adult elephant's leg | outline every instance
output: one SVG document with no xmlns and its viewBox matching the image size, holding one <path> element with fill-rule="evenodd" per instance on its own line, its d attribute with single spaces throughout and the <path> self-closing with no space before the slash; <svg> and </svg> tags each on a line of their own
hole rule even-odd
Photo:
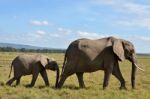
<svg viewBox="0 0 150 99">
<path fill-rule="evenodd" d="M 65 81 L 69 76 L 73 74 L 73 72 L 69 72 L 65 70 L 64 71 L 61 75 L 60 80 L 58 84 L 58 88 L 61 88 L 63 85 Z"/>
<path fill-rule="evenodd" d="M 120 89 L 126 89 L 125 82 L 125 81 L 120 70 L 118 62 L 116 62 L 114 67 L 113 70 L 112 74 L 119 80 L 121 84 Z"/>
<path fill-rule="evenodd" d="M 104 72 L 104 80 L 103 85 L 103 89 L 107 89 L 105 88 L 109 85 L 108 84 L 110 77 L 111 74 L 110 71 L 106 70 Z"/>
<path fill-rule="evenodd" d="M 21 76 L 20 78 L 19 76 L 16 80 L 16 85 L 19 85 L 20 83 Z"/>
<path fill-rule="evenodd" d="M 58 88 L 61 88 L 62 87 L 64 83 L 67 78 L 67 76 L 61 75 L 60 80 L 58 84 Z"/>
<path fill-rule="evenodd" d="M 110 77 L 111 73 L 112 75 L 113 65 L 115 64 L 107 62 L 104 67 L 105 67 L 104 72 L 104 79 L 103 86 L 103 90 L 105 90 L 108 85 L 108 84 Z"/>
<path fill-rule="evenodd" d="M 69 62 L 71 63 L 66 63 L 66 66 L 65 64 L 64 69 L 61 74 L 60 79 L 58 83 L 58 88 L 61 88 L 63 85 L 66 79 L 71 75 L 75 73 L 75 68 L 74 70 L 75 64 L 76 63 Z"/>
<path fill-rule="evenodd" d="M 40 72 L 40 73 L 44 81 L 46 86 L 49 86 L 49 82 L 47 74 L 45 69 Z"/>
<path fill-rule="evenodd" d="M 83 79 L 83 72 L 79 72 L 77 73 L 76 74 L 78 79 L 79 85 L 81 88 L 85 88 L 85 85 Z"/>
<path fill-rule="evenodd" d="M 60 80 L 58 84 L 58 88 L 61 88 L 63 85 L 68 76 L 69 75 L 62 74 L 60 78 Z"/>
<path fill-rule="evenodd" d="M 14 76 L 13 78 L 11 78 L 8 82 L 7 80 L 6 85 L 10 85 L 9 86 L 16 80 Z"/>
</svg>

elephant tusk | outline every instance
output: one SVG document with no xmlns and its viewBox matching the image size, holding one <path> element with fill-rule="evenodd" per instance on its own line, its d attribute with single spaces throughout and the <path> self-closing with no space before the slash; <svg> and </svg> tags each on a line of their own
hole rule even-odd
<svg viewBox="0 0 150 99">
<path fill-rule="evenodd" d="M 138 66 L 138 65 L 134 63 L 134 64 L 139 70 L 144 71 L 146 70 L 142 69 Z"/>
</svg>

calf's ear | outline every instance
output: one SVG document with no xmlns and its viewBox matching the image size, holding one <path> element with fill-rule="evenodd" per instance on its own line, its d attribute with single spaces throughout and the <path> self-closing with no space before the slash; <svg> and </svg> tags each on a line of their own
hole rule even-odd
<svg viewBox="0 0 150 99">
<path fill-rule="evenodd" d="M 48 63 L 49 60 L 48 57 L 44 56 L 41 56 L 40 59 L 40 61 L 43 67 L 45 67 Z"/>
</svg>

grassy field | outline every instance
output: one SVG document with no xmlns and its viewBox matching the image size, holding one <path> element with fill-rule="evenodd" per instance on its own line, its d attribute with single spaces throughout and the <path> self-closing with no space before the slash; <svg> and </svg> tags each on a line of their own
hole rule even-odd
<svg viewBox="0 0 150 99">
<path fill-rule="evenodd" d="M 127 61 L 120 63 L 120 67 L 124 77 L 126 81 L 126 85 L 128 89 L 127 91 L 125 90 L 119 90 L 119 81 L 113 76 L 112 75 L 109 83 L 109 87 L 104 91 L 102 90 L 103 76 L 103 71 L 99 71 L 92 73 L 88 73 L 84 74 L 84 79 L 86 87 L 85 89 L 81 89 L 79 88 L 77 79 L 75 75 L 70 76 L 66 81 L 62 89 L 59 90 L 54 88 L 55 80 L 55 72 L 51 71 L 47 71 L 49 77 L 50 85 L 49 87 L 45 87 L 42 79 L 40 75 L 39 76 L 36 82 L 36 85 L 32 88 L 26 88 L 25 85 L 30 83 L 31 79 L 31 76 L 26 76 L 22 77 L 20 86 L 14 87 L 10 87 L 5 85 L 6 81 L 9 79 L 8 76 L 9 74 L 11 61 L 18 55 L 22 53 L 2 53 L 1 51 L 0 56 L 0 99 L 51 99 L 150 99 L 150 57 L 139 56 L 138 58 L 138 62 L 141 66 L 141 67 L 145 69 L 145 72 L 139 71 L 140 70 L 137 71 L 136 82 L 136 89 L 132 90 L 130 81 L 131 69 L 131 65 L 132 64 Z M 55 58 L 58 62 L 60 66 L 60 70 L 63 62 L 63 58 L 64 54 L 46 54 L 47 56 Z M 12 78 L 13 74 L 13 72 L 11 76 Z"/>
</svg>

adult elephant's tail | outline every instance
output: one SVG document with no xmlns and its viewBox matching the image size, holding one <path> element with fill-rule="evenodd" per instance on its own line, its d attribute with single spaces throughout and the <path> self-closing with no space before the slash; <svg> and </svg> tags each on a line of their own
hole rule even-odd
<svg viewBox="0 0 150 99">
<path fill-rule="evenodd" d="M 69 54 L 71 50 L 77 47 L 79 42 L 77 41 L 75 41 L 71 43 L 67 49 L 65 53 L 64 60 L 62 68 L 61 76 L 64 71 L 67 60 L 67 59 L 69 56 Z"/>
<path fill-rule="evenodd" d="M 13 64 L 11 64 L 10 72 L 8 78 L 10 78 L 12 70 Z"/>
<path fill-rule="evenodd" d="M 62 72 L 63 73 L 66 62 L 67 58 L 67 50 L 66 50 L 64 58 L 64 60 L 62 68 L 61 74 L 62 76 Z"/>
</svg>

